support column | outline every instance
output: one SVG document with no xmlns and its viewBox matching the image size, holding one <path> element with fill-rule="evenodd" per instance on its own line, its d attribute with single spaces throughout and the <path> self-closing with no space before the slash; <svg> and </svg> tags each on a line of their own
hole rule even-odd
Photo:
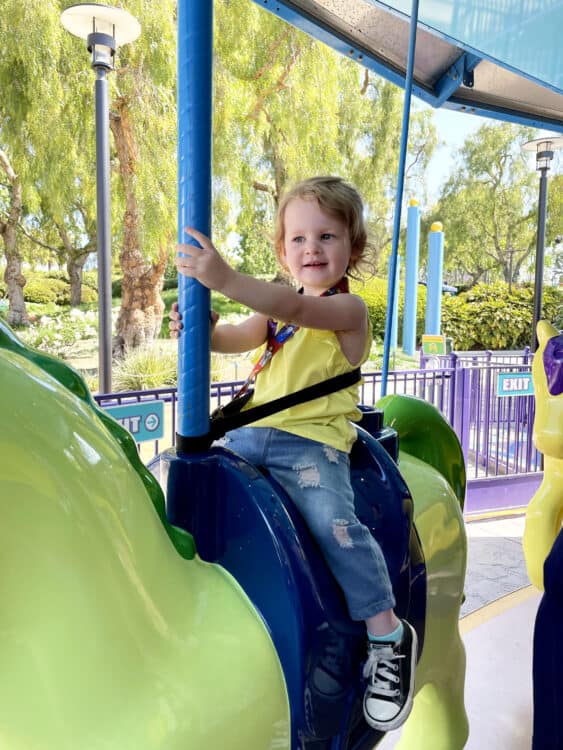
<svg viewBox="0 0 563 750">
<path fill-rule="evenodd" d="M 443 278 L 443 258 L 444 236 L 441 222 L 436 222 L 432 224 L 428 240 L 428 263 L 427 286 L 426 319 L 425 317 L 425 334 L 432 335 L 439 335 L 441 326 L 441 302 Z"/>
<path fill-rule="evenodd" d="M 414 355 L 416 348 L 416 328 L 417 306 L 420 227 L 420 209 L 417 201 L 413 199 L 409 203 L 407 214 L 406 247 L 404 299 L 402 349 L 404 353 L 410 356 Z"/>
</svg>

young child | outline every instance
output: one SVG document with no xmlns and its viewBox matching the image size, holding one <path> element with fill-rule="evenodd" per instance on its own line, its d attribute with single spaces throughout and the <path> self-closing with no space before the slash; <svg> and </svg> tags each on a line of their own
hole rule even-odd
<svg viewBox="0 0 563 750">
<path fill-rule="evenodd" d="M 202 247 L 178 244 L 177 271 L 257 311 L 240 325 L 216 325 L 218 316 L 212 316 L 212 351 L 231 353 L 252 350 L 268 341 L 268 319 L 279 321 L 276 335 L 284 341 L 257 375 L 251 405 L 258 405 L 358 367 L 367 359 L 372 341 L 366 305 L 361 298 L 348 292 L 348 278 L 365 264 L 369 246 L 364 222 L 362 201 L 356 190 L 338 177 L 315 177 L 299 183 L 280 200 L 273 243 L 278 260 L 301 288 L 298 292 L 287 286 L 265 282 L 236 272 L 225 262 L 207 237 L 194 229 L 185 229 Z M 273 415 L 226 434 L 227 446 L 253 463 L 264 466 L 286 490 L 304 518 L 345 596 L 351 619 L 367 623 L 368 656 L 363 672 L 368 681 L 363 703 L 366 722 L 383 732 L 397 727 L 405 721 L 412 706 L 417 645 L 416 633 L 409 623 L 398 619 L 393 610 L 395 603 L 385 560 L 378 544 L 356 517 L 350 475 L 349 454 L 357 434 L 350 420 L 359 420 L 358 387 L 353 386 Z M 182 327 L 177 312 L 173 312 L 171 326 L 174 335 Z"/>
</svg>

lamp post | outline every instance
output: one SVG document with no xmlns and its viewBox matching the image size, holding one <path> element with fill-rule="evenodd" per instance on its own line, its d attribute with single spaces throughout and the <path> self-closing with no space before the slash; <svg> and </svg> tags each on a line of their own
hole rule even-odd
<svg viewBox="0 0 563 750">
<path fill-rule="evenodd" d="M 137 20 L 125 10 L 95 3 L 81 3 L 67 7 L 61 14 L 61 22 L 65 29 L 74 35 L 86 40 L 88 50 L 92 56 L 91 64 L 96 74 L 95 91 L 96 173 L 97 203 L 97 248 L 99 315 L 99 393 L 111 393 L 112 337 L 111 253 L 110 208 L 109 111 L 107 79 L 107 73 L 112 70 L 116 48 L 132 41 L 139 36 L 141 29 Z"/>
<path fill-rule="evenodd" d="M 547 207 L 547 174 L 556 149 L 563 148 L 563 136 L 547 136 L 529 141 L 522 146 L 525 150 L 535 152 L 536 158 L 536 170 L 540 172 L 538 211 L 538 220 L 536 244 L 534 300 L 531 347 L 532 352 L 537 349 L 537 324 L 541 317 L 543 285 L 546 217 Z"/>
</svg>

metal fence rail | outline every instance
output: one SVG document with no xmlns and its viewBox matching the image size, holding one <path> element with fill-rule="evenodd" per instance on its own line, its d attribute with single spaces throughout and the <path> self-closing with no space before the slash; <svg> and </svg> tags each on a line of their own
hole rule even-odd
<svg viewBox="0 0 563 750">
<path fill-rule="evenodd" d="M 470 359 L 456 354 L 444 357 L 440 367 L 390 372 L 388 376 L 388 393 L 418 396 L 431 403 L 444 415 L 459 437 L 465 458 L 468 478 L 472 479 L 503 476 L 536 472 L 542 470 L 541 457 L 532 444 L 532 429 L 535 405 L 533 396 L 519 396 L 499 397 L 497 393 L 498 372 L 529 373 L 531 368 L 529 351 L 504 358 L 483 356 Z M 95 396 L 96 401 L 103 407 L 126 405 L 154 400 L 164 401 L 166 437 L 139 446 L 144 461 L 175 444 L 176 426 L 176 388 L 161 388 L 142 392 L 134 391 Z M 237 380 L 210 384 L 210 410 L 231 400 L 244 381 Z M 365 372 L 360 389 L 360 403 L 371 405 L 379 400 L 381 393 L 381 372 Z"/>
<path fill-rule="evenodd" d="M 532 429 L 535 411 L 535 401 L 532 395 L 499 396 L 497 392 L 498 375 L 503 372 L 514 373 L 530 373 L 531 365 L 521 365 L 515 368 L 508 365 L 495 364 L 484 367 L 465 367 L 456 369 L 456 393 L 453 426 L 460 440 L 466 460 L 468 478 L 499 476 L 534 472 L 542 470 L 541 456 L 534 448 L 532 440 Z"/>
<path fill-rule="evenodd" d="M 432 363 L 438 361 L 440 367 L 448 367 L 452 368 L 466 366 L 483 366 L 503 364 L 515 366 L 522 365 L 530 365 L 533 358 L 533 354 L 528 346 L 520 351 L 508 350 L 502 351 L 493 351 L 489 350 L 481 351 L 456 351 L 449 354 L 441 355 L 426 355 L 420 350 L 420 364 L 421 370 L 430 366 L 436 366 Z"/>
</svg>

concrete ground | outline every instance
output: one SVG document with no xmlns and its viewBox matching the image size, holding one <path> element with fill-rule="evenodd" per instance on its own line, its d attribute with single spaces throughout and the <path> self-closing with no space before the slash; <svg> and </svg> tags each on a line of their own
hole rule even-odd
<svg viewBox="0 0 563 750">
<path fill-rule="evenodd" d="M 470 727 L 470 735 L 464 750 L 530 750 L 532 730 L 532 648 L 534 621 L 541 594 L 529 584 L 521 544 L 524 527 L 524 515 L 517 517 L 467 522 L 468 560 L 465 591 L 466 597 L 461 613 L 460 630 L 467 654 L 466 689 L 466 706 Z M 376 750 L 391 750 L 397 746 L 401 729 L 388 734 Z"/>
<path fill-rule="evenodd" d="M 466 527 L 468 546 L 468 559 L 465 590 L 466 599 L 461 609 L 462 618 L 487 604 L 528 585 L 529 581 L 525 566 L 522 547 L 522 537 L 524 529 L 524 515 L 511 517 L 467 522 Z"/>
</svg>

